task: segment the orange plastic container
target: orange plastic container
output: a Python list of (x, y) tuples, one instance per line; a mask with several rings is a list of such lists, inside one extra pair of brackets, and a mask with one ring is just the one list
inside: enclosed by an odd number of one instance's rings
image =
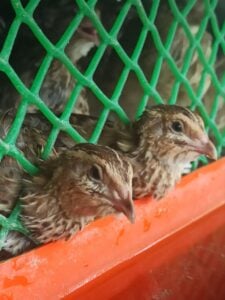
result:
[(0, 299), (36, 300), (77, 299), (93, 300), (120, 299), (138, 300), (191, 299), (207, 299), (225, 300), (225, 158), (216, 162), (198, 170), (183, 178), (180, 184), (165, 198), (158, 202), (148, 198), (135, 202), (136, 222), (133, 226), (122, 215), (106, 217), (91, 224), (67, 242), (61, 241), (44, 246), (25, 254), (0, 264)]

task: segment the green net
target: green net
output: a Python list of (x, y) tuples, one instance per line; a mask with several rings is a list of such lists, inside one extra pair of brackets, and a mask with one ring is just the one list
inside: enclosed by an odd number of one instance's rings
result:
[[(131, 116), (122, 102), (126, 97), (125, 91), (129, 80), (133, 78), (138, 85), (140, 92), (137, 96), (138, 102), (135, 108), (135, 118), (141, 115), (149, 103), (161, 103), (165, 101), (171, 104), (177, 103), (190, 105), (191, 109), (198, 109), (213, 137), (220, 155), (225, 145), (225, 79), (223, 68), (219, 76), (215, 69), (216, 63), (225, 54), (225, 23), (219, 22), (215, 10), (219, 8), (217, 0), (211, 0), (198, 1), (194, 0), (180, 1), (171, 0), (165, 1), (144, 1), (137, 0), (109, 1), (108, 10), (118, 5), (111, 22), (106, 26), (103, 21), (104, 16), (99, 15), (97, 8), (100, 1), (94, 0), (85, 1), (81, 0), (76, 0), (77, 10), (67, 27), (56, 42), (52, 42), (42, 30), (35, 18), (35, 13), (41, 3), (41, 0), (31, 0), (24, 3), (18, 0), (11, 0), (11, 4), (14, 14), (6, 35), (4, 37), (0, 51), (0, 70), (9, 80), (21, 96), (14, 121), (11, 125), (5, 138), (0, 140), (0, 159), (7, 155), (17, 160), (28, 173), (35, 173), (36, 168), (23, 154), (17, 147), (16, 143), (29, 105), (35, 105), (52, 125), (52, 129), (49, 135), (41, 157), (46, 159), (51, 152), (60, 131), (64, 131), (74, 140), (81, 142), (85, 140), (70, 123), (69, 119), (78, 98), (83, 88), (87, 89), (98, 102), (101, 108), (98, 112), (98, 121), (89, 139), (93, 143), (97, 143), (105, 123), (111, 112), (115, 114), (124, 122), (129, 122)], [(21, 26), (27, 27), (46, 53), (30, 86), (26, 86), (9, 60)], [(60, 61), (76, 80), (76, 84), (71, 91), (69, 98), (60, 116), (56, 115), (42, 100), (39, 93), (46, 75), (54, 58)], [(87, 65), (82, 71), (76, 67), (65, 53), (65, 48), (84, 17), (88, 17), (96, 29), (100, 38), (100, 45), (93, 50)], [(106, 60), (109, 48), (113, 58), (121, 64), (118, 69), (111, 66), (103, 70), (108, 73), (113, 72), (113, 88), (108, 92), (104, 89), (107, 85), (98, 81), (97, 74), (101, 72), (102, 62)], [(19, 208), (17, 206), (8, 218), (0, 215), (0, 242), (2, 242), (10, 230), (24, 231), (18, 221)], [(143, 60), (146, 50), (146, 42), (152, 47), (152, 67), (146, 72), (147, 62)], [(164, 12), (163, 2), (166, 2), (169, 19), (159, 16)], [(189, 99), (189, 103), (179, 103), (180, 98)], [(176, 44), (176, 40), (179, 30), (181, 38), (180, 43)], [(138, 22), (138, 26), (131, 22), (133, 15)], [(200, 2), (202, 9), (200, 14), (196, 8)], [(166, 32), (162, 33), (162, 28), (166, 28)], [(196, 71), (199, 75), (196, 80), (195, 76)], [(181, 43), (188, 45), (182, 48)], [(168, 79), (165, 74), (171, 74)], [(132, 36), (136, 37), (131, 43)]]

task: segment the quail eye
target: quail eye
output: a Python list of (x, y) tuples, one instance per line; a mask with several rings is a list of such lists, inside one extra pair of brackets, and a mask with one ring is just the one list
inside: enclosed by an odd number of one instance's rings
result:
[(181, 122), (177, 121), (173, 121), (175, 122), (172, 122), (172, 127), (173, 131), (178, 132), (182, 132), (183, 131), (183, 127)]
[(90, 178), (96, 181), (100, 181), (102, 178), (102, 170), (99, 166), (95, 165), (93, 165), (90, 170), (89, 173)]

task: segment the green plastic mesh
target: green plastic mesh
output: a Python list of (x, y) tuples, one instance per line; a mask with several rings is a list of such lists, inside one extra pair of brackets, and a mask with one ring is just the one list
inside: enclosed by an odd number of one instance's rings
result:
[[(225, 23), (220, 28), (214, 11), (218, 0), (204, 0), (205, 13), (197, 33), (194, 37), (186, 18), (197, 1), (189, 0), (183, 10), (180, 11), (175, 0), (168, 0), (174, 18), (170, 26), (165, 42), (162, 41), (154, 21), (158, 12), (160, 1), (154, 0), (149, 11), (146, 11), (140, 0), (123, 0), (121, 8), (111, 29), (107, 32), (102, 24), (95, 9), (98, 0), (76, 0), (79, 10), (72, 20), (64, 33), (56, 44), (52, 43), (43, 32), (35, 21), (33, 15), (41, 0), (30, 0), (25, 7), (19, 0), (11, 0), (12, 5), (15, 12), (15, 17), (11, 25), (0, 52), (0, 71), (6, 74), (12, 84), (22, 96), (13, 124), (4, 140), (0, 139), (0, 159), (7, 155), (16, 159), (23, 167), (27, 171), (32, 174), (36, 172), (36, 167), (26, 159), (15, 145), (29, 105), (36, 105), (53, 126), (43, 152), (43, 159), (47, 158), (51, 152), (59, 132), (63, 130), (79, 143), (86, 140), (69, 124), (69, 119), (78, 96), (84, 86), (88, 88), (98, 99), (104, 107), (99, 115), (97, 124), (89, 140), (89, 141), (96, 144), (109, 114), (112, 110), (124, 122), (129, 122), (126, 112), (120, 105), (120, 97), (128, 76), (131, 71), (135, 73), (143, 90), (143, 96), (140, 100), (136, 113), (136, 117), (140, 116), (147, 106), (149, 97), (156, 103), (163, 103), (163, 99), (156, 88), (163, 62), (165, 60), (176, 79), (173, 86), (171, 96), (168, 102), (173, 105), (176, 101), (180, 85), (184, 86), (190, 98), (192, 110), (197, 107), (208, 128), (213, 134), (220, 155), (225, 144), (225, 130), (221, 132), (215, 122), (219, 104), (219, 97), (225, 98), (225, 76), (220, 80), (215, 73), (213, 66), (216, 60), (219, 46), (225, 54)], [(10, 57), (19, 29), (22, 24), (28, 27), (45, 50), (47, 54), (43, 60), (30, 88), (26, 87), (9, 62)], [(64, 64), (77, 81), (63, 112), (59, 117), (52, 112), (39, 97), (39, 92), (46, 74), (53, 59), (57, 59)], [(84, 73), (80, 72), (73, 64), (64, 52), (65, 47), (79, 25), (84, 16), (88, 17), (92, 22), (97, 30), (101, 41)], [(112, 47), (123, 63), (123, 70), (118, 76), (118, 80), (112, 95), (110, 98), (106, 96), (92, 78), (108, 47)], [(135, 9), (143, 25), (137, 41), (132, 53), (129, 56), (118, 41), (118, 35), (131, 8)], [(138, 63), (144, 44), (149, 33), (150, 33), (158, 53), (154, 68), (149, 81)], [(182, 27), (190, 43), (181, 69), (179, 69), (170, 53), (170, 50), (178, 25)], [(8, 219), (0, 215), (0, 247), (9, 230), (16, 230), (26, 233), (18, 221), (19, 209), (18, 204)], [(186, 76), (190, 66), (192, 55), (196, 49), (201, 62), (204, 67), (198, 89), (194, 91)], [(211, 76), (212, 83), (216, 91), (212, 104), (210, 112), (206, 110), (202, 98), (206, 76)], [(207, 59), (201, 46), (201, 40), (209, 23), (215, 36), (210, 57)]]

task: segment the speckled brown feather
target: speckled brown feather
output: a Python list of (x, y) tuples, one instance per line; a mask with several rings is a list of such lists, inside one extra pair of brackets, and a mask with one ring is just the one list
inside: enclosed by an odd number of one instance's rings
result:
[[(88, 144), (80, 144), (69, 151), (63, 152), (57, 157), (41, 163), (39, 172), (35, 176), (23, 175), (21, 186), (21, 191), (18, 195), (21, 203), (21, 221), (25, 227), (29, 230), (31, 240), (16, 232), (10, 232), (7, 237), (4, 244), (3, 250), (14, 255), (18, 254), (31, 247), (34, 240), (42, 244), (63, 238), (66, 239), (92, 221), (103, 216), (117, 212), (123, 212), (133, 223), (134, 219), (134, 210), (132, 198), (132, 176), (133, 174), (131, 164), (114, 150), (107, 147)], [(99, 173), (96, 174), (96, 167)]]

